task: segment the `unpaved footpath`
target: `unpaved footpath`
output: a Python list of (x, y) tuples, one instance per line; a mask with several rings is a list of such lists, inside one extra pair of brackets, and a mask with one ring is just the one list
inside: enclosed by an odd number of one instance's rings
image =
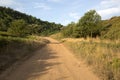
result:
[(48, 45), (37, 51), (36, 51), (35, 55), (30, 58), (11, 71), (9, 74), (3, 74), (0, 80), (99, 80), (85, 64), (81, 61), (76, 59), (74, 55), (62, 44), (53, 39), (49, 38), (45, 38), (47, 39), (51, 42)]

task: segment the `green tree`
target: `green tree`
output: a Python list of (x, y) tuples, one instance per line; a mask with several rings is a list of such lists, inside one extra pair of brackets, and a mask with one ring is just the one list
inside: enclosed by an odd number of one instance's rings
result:
[(77, 24), (76, 29), (74, 30), (79, 31), (78, 34), (79, 32), (79, 37), (88, 37), (86, 36), (97, 37), (95, 36), (100, 35), (100, 29), (101, 31), (100, 27), (101, 28), (100, 22), (101, 24), (101, 17), (95, 10), (91, 10), (86, 13), (85, 14), (79, 21)]
[(67, 26), (63, 28), (62, 33), (63, 36), (66, 37), (73, 37), (73, 29), (74, 31), (75, 24), (76, 23), (72, 22), (71, 23), (67, 25)]
[(3, 20), (1, 18), (0, 21), (0, 31), (6, 31), (7, 29), (5, 25)]
[(13, 35), (23, 37), (27, 35), (28, 35), (29, 32), (27, 24), (24, 20), (20, 19), (22, 20), (14, 20), (10, 25), (10, 29), (9, 27), (8, 32), (12, 34)]
[[(0, 31), (5, 31), (5, 32), (10, 30), (7, 30), (11, 27), (12, 23), (10, 22), (14, 22), (15, 24), (15, 20), (18, 20), (23, 19), (28, 25), (29, 26), (23, 28), (27, 28), (25, 31), (26, 33), (26, 30), (31, 34), (44, 35), (50, 35), (59, 31), (60, 31), (60, 30), (62, 26), (61, 24), (52, 23), (47, 21), (43, 21), (39, 19), (37, 19), (37, 18), (30, 15), (28, 15), (24, 13), (18, 12), (20, 11), (13, 10), (13, 9), (0, 6)], [(30, 33), (31, 30), (32, 33)], [(22, 33), (21, 37), (23, 35)], [(16, 35), (18, 35), (17, 33)]]
[(40, 35), (40, 33), (44, 30), (42, 30), (44, 26), (43, 25), (31, 24), (30, 26), (29, 24), (29, 29), (28, 29), (30, 32), (30, 34)]

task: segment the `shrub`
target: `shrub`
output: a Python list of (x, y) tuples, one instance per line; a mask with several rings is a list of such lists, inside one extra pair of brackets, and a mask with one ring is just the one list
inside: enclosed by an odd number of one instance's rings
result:
[(8, 32), (12, 34), (13, 35), (22, 37), (27, 36), (29, 32), (28, 29), (27, 23), (23, 20), (14, 20), (10, 25), (10, 29), (9, 27)]

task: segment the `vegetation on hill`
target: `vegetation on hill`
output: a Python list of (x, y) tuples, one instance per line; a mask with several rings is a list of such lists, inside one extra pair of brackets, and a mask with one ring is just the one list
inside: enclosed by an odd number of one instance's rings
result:
[[(10, 30), (11, 34), (18, 36), (22, 36), (26, 34), (28, 35), (29, 32), (29, 34), (44, 35), (49, 35), (59, 31), (62, 26), (61, 24), (50, 23), (50, 22), (39, 20), (41, 19), (37, 19), (37, 18), (30, 15), (27, 15), (27, 14), (16, 11), (10, 8), (2, 7), (0, 5), (0, 31), (4, 31), (6, 32)], [(17, 31), (15, 32), (13, 32), (16, 28)], [(21, 29), (22, 29), (22, 31), (18, 30)], [(19, 35), (20, 34), (22, 35)]]
[(46, 45), (49, 41), (46, 40), (42, 38), (33, 36), (30, 36), (26, 38), (14, 37), (6, 37), (0, 36), (0, 74), (14, 63), (17, 61), (21, 61), (27, 58), (28, 58), (33, 55), (34, 51), (35, 51)]
[(95, 10), (91, 10), (86, 13), (85, 14), (82, 18), (81, 16), (81, 19), (76, 23), (73, 22), (63, 29), (62, 34), (63, 32), (63, 36), (68, 37), (82, 37), (86, 38), (88, 36), (95, 37), (100, 35), (101, 25), (101, 16), (98, 14), (97, 13)]
[(43, 46), (49, 42), (49, 41), (46, 40), (39, 37), (30, 37), (30, 35), (49, 35), (58, 32), (62, 26), (63, 25), (47, 22), (48, 21), (43, 21), (34, 17), (33, 16), (22, 13), (9, 8), (4, 7), (0, 7), (0, 73), (1, 73), (9, 67), (14, 63), (17, 61), (20, 61), (26, 58), (31, 56), (33, 53), (33, 51), (36, 51), (39, 47), (39, 49)]
[(120, 17), (113, 17), (109, 20), (101, 20), (101, 16), (94, 10), (89, 10), (91, 11), (86, 12), (83, 17), (81, 17), (79, 21), (76, 23), (72, 22), (62, 29), (64, 30), (61, 31), (62, 35), (62, 36), (67, 37), (81, 38), (92, 37), (92, 38), (99, 37), (105, 39), (109, 39), (113, 40), (120, 39)]
[(104, 29), (101, 33), (101, 37), (106, 38), (104, 39), (109, 39), (113, 40), (120, 39), (120, 16), (116, 16), (118, 17), (112, 17), (111, 19), (107, 20), (103, 20), (102, 23), (103, 27), (106, 27), (105, 30)]
[[(19, 12), (9, 8), (4, 7), (0, 7), (0, 72), (4, 70), (16, 61), (26, 56), (31, 55), (31, 52), (42, 46), (48, 42), (37, 37), (38, 38), (32, 37), (27, 37), (30, 35), (43, 35), (47, 36), (55, 33), (60, 32), (52, 36), (60, 40), (63, 38), (80, 38), (84, 40), (74, 42), (76, 41), (74, 40), (70, 42), (67, 42), (67, 40), (63, 40), (71, 49), (77, 53), (77, 57), (79, 55), (84, 59), (85, 59), (87, 63), (91, 65), (95, 68), (97, 73), (104, 79), (102, 80), (119, 80), (120, 78), (120, 54), (119, 56), (120, 50), (120, 41), (119, 43), (120, 37), (120, 17), (112, 17), (111, 19), (107, 20), (101, 20), (101, 16), (94, 10), (91, 10), (85, 13), (85, 15), (76, 23), (72, 22), (65, 27), (64, 27), (60, 24), (51, 23), (46, 21), (43, 21), (32, 16), (24, 13)], [(90, 37), (93, 38), (88, 40), (89, 39), (86, 38)], [(96, 39), (92, 39), (94, 38), (96, 38)], [(99, 39), (103, 39), (103, 40), (101, 40)], [(104, 39), (108, 39), (106, 40), (104, 40)]]

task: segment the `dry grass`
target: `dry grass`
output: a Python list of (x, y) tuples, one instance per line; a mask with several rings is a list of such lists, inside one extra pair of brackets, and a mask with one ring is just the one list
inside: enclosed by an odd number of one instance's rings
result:
[(55, 39), (60, 40), (64, 38), (61, 33), (57, 33), (50, 36), (51, 37)]
[(47, 43), (48, 43), (48, 41), (40, 37), (36, 36), (31, 36), (28, 38), (20, 38), (10, 37), (6, 37), (0, 36), (0, 73), (17, 61), (22, 60), (29, 57), (33, 55), (33, 52), (42, 47)]
[(88, 38), (86, 39), (64, 39), (66, 40), (65, 44), (70, 47), (70, 49), (74, 51), (76, 53), (75, 56), (76, 54), (79, 59), (80, 57), (85, 60), (88, 64), (89, 66), (90, 64), (93, 68), (95, 73), (96, 73), (104, 80), (119, 80), (120, 78), (119, 74), (120, 76), (120, 42), (118, 41), (103, 40), (97, 39), (92, 39)]

